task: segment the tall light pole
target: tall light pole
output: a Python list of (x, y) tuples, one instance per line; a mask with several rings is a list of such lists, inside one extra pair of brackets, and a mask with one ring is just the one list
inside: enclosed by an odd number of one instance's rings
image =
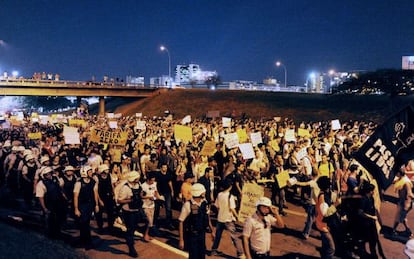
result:
[(285, 87), (287, 87), (287, 70), (285, 65), (279, 61), (277, 61), (276, 64), (277, 68), (278, 67), (282, 66), (284, 68), (285, 78), (284, 77), (285, 81)]
[(162, 51), (163, 51), (167, 52), (168, 58), (169, 72), (168, 76), (169, 74), (169, 88), (171, 88), (171, 58), (169, 50), (164, 46), (162, 44), (160, 47), (161, 52)]

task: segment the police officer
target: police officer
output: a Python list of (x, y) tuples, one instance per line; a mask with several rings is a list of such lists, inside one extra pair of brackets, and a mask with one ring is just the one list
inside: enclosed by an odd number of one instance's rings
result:
[(76, 182), (74, 188), (74, 212), (78, 222), (80, 231), (80, 244), (85, 246), (86, 249), (90, 249), (92, 245), (90, 222), (94, 208), (96, 213), (99, 212), (98, 199), (98, 187), (96, 182), (88, 174), (93, 169), (89, 166), (84, 166), (81, 170), (80, 175), (81, 179)]
[(264, 258), (270, 258), (271, 231), (271, 227), (274, 226), (278, 228), (283, 228), (285, 224), (282, 218), (278, 213), (277, 207), (273, 207), (270, 199), (266, 197), (260, 197), (256, 204), (256, 212), (250, 217), (246, 219), (245, 224), (243, 228), (243, 239), (244, 251), (247, 259)]
[(64, 195), (58, 181), (53, 179), (52, 172), (53, 174), (53, 170), (51, 167), (47, 167), (42, 170), (41, 175), (41, 180), (37, 183), (36, 188), (36, 196), (39, 200), (40, 204), (45, 216), (47, 217), (47, 224), (48, 236), (52, 238), (58, 238), (61, 232), (61, 228), (64, 220)]
[[(184, 245), (185, 243), (189, 253), (189, 259), (196, 259), (205, 258), (206, 249), (205, 236), (207, 228), (213, 229), (209, 219), (207, 202), (204, 197), (206, 190), (203, 184), (197, 183), (192, 186), (191, 191), (192, 196), (191, 200), (185, 202), (182, 208), (179, 218), (179, 248), (184, 250)], [(213, 231), (211, 231), (212, 238), (214, 238)]]
[(64, 173), (62, 177), (63, 182), (63, 186), (62, 188), (67, 200), (66, 203), (66, 216), (70, 215), (73, 217), (74, 210), (73, 209), (73, 199), (74, 193), (73, 193), (75, 182), (76, 184), (77, 179), (75, 175), (74, 174), (75, 168), (72, 166), (66, 166), (63, 171)]
[(99, 205), (99, 211), (96, 215), (96, 219), (99, 230), (102, 231), (103, 227), (103, 218), (102, 216), (104, 210), (107, 215), (108, 229), (112, 228), (114, 221), (114, 209), (115, 205), (114, 196), (114, 192), (108, 165), (104, 164), (100, 164), (98, 168), (98, 183)]
[[(139, 256), (134, 246), (134, 233), (137, 227), (138, 222), (143, 219), (147, 222), (145, 215), (142, 208), (143, 203), (142, 198), (143, 194), (142, 189), (139, 182), (140, 178), (140, 174), (136, 171), (130, 171), (127, 181), (120, 189), (118, 198), (117, 203), (122, 205), (122, 213), (125, 224), (127, 229), (126, 234), (126, 242), (129, 249), (128, 255), (135, 258)], [(148, 224), (146, 224), (145, 236), (148, 236)]]
[(34, 186), (33, 184), (36, 171), (37, 171), (37, 164), (36, 164), (34, 156), (30, 154), (29, 154), (25, 157), (24, 164), (22, 170), (22, 183), (23, 195), (26, 207), (28, 209), (32, 206)]

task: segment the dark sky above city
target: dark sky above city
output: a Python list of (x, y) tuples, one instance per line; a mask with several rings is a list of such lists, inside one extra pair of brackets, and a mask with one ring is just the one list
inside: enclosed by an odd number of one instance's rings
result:
[(150, 77), (168, 75), (168, 55), (158, 49), (163, 43), (171, 53), (172, 65), (196, 63), (204, 70), (218, 71), (223, 81), (240, 80), (251, 80), (261, 82), (264, 78), (272, 77), (284, 82), (284, 69), (274, 65), (278, 59), (287, 67), (289, 85), (303, 85), (308, 74), (313, 71), (325, 72), (331, 69), (338, 71), (365, 70), (374, 70), (382, 68), (401, 68), (401, 56), (414, 54), (414, 35), (413, 0), (349, 0), (345, 1), (273, 0), (75, 0), (69, 1), (55, 0), (0, 0), (0, 71), (18, 70), (24, 77), (31, 77), (34, 72), (60, 73), (61, 79), (88, 80), (94, 75), (100, 81), (104, 75), (123, 78), (127, 75), (144, 76), (147, 84)]

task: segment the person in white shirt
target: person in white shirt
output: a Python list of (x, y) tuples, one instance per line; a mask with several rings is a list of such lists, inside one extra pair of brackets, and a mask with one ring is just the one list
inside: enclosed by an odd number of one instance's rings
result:
[[(270, 258), (271, 231), (271, 226), (279, 228), (283, 228), (285, 225), (283, 220), (281, 216), (279, 215), (276, 207), (272, 206), (270, 199), (266, 197), (262, 197), (257, 201), (256, 206), (257, 210), (253, 215), (246, 220), (243, 229), (243, 237), (244, 251), (247, 259), (264, 258)], [(270, 212), (273, 214), (272, 216)]]
[(236, 230), (235, 222), (237, 218), (236, 205), (234, 196), (230, 194), (230, 190), (232, 187), (232, 183), (227, 180), (223, 180), (222, 185), (223, 191), (219, 193), (217, 197), (215, 202), (215, 206), (218, 210), (216, 229), (214, 241), (211, 251), (211, 256), (217, 255), (219, 254), (217, 250), (219, 246), (221, 239), (222, 234), (225, 229), (229, 231), (231, 236), (232, 242), (236, 249), (238, 258), (245, 258), (243, 247), (242, 243), (240, 239), (240, 234)]
[(141, 186), (143, 193), (143, 208), (148, 220), (149, 233), (154, 236), (158, 234), (158, 230), (154, 228), (154, 218), (155, 202), (157, 199), (159, 200), (163, 198), (158, 194), (157, 185), (156, 181), (155, 180), (155, 174), (151, 172), (147, 174), (147, 180)]

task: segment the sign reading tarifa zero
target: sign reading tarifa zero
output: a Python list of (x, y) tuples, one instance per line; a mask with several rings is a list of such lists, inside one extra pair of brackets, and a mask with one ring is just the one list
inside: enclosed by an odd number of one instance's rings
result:
[(106, 130), (94, 128), (93, 129), (92, 127), (91, 132), (90, 140), (94, 142), (109, 144), (118, 145), (126, 145), (127, 137), (128, 137), (128, 133), (117, 130)]

